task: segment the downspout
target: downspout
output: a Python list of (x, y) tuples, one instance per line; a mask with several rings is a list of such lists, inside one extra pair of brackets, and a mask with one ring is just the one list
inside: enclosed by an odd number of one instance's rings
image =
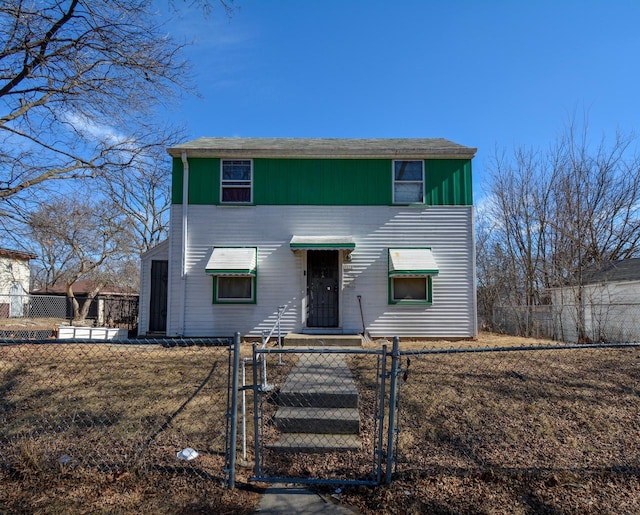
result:
[(477, 274), (476, 251), (475, 216), (475, 206), (471, 205), (470, 208), (471, 211), (470, 216), (470, 221), (471, 225), (470, 229), (471, 235), (471, 245), (472, 283), (472, 301), (474, 308), (472, 311), (472, 323), (473, 337), (477, 339), (478, 333), (478, 312), (477, 289)]
[(181, 279), (182, 283), (181, 294), (181, 304), (179, 330), (178, 336), (184, 336), (185, 330), (186, 309), (187, 287), (187, 259), (188, 225), (188, 205), (189, 197), (188, 193), (189, 181), (189, 166), (186, 151), (182, 151), (181, 156), (183, 167), (183, 185), (182, 208), (182, 238), (181, 261)]

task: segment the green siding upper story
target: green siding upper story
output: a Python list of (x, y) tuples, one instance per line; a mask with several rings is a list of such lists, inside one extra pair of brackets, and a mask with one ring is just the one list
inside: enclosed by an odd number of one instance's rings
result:
[[(285, 158), (253, 158), (253, 205), (392, 205), (392, 193), (393, 183), (391, 159), (307, 159)], [(425, 159), (425, 205), (472, 205), (471, 159)], [(220, 205), (220, 158), (189, 158), (189, 204)], [(172, 203), (181, 205), (183, 194), (183, 166), (180, 158), (173, 158)]]

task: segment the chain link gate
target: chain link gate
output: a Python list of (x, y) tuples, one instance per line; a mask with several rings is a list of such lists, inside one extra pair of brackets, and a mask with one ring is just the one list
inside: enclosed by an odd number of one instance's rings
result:
[(394, 461), (388, 444), (394, 440), (386, 435), (395, 433), (389, 426), (389, 406), (394, 406), (387, 391), (388, 379), (392, 376), (389, 370), (386, 345), (379, 350), (344, 348), (318, 348), (260, 349), (254, 346), (252, 362), (253, 374), (253, 425), (254, 481), (323, 484), (379, 485), (383, 477), (383, 465)]

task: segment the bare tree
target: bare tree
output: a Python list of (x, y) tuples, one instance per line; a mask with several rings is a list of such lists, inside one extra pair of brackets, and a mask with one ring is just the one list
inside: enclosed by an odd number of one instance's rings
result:
[(475, 218), (477, 282), (478, 313), (483, 329), (501, 332), (502, 328), (496, 317), (496, 311), (509, 295), (509, 289), (512, 283), (508, 276), (509, 268), (505, 262), (505, 258), (499, 238), (496, 238), (498, 221), (493, 217), (493, 206), (485, 204), (477, 209)]
[[(128, 232), (122, 230), (123, 220), (109, 202), (104, 200), (93, 204), (70, 199), (56, 201), (42, 205), (32, 213), (29, 219), (33, 240), (38, 242), (39, 246), (40, 261), (44, 267), (45, 286), (64, 285), (66, 293), (74, 308), (74, 323), (83, 324), (87, 315), (91, 302), (104, 286), (114, 281), (114, 276), (111, 270), (117, 267), (120, 262), (125, 261), (130, 250), (131, 242)], [(74, 293), (74, 284), (81, 279), (93, 279), (93, 287), (81, 306)]]
[(99, 178), (97, 183), (118, 213), (124, 220), (123, 229), (129, 232), (136, 256), (150, 249), (165, 239), (168, 235), (169, 213), (171, 202), (171, 166), (164, 147), (156, 146), (148, 149), (128, 166), (113, 170), (109, 175)]
[[(571, 294), (560, 302), (570, 304), (575, 312), (572, 316), (579, 342), (591, 339), (586, 333), (584, 271), (604, 262), (637, 256), (640, 252), (640, 161), (632, 152), (633, 134), (616, 134), (611, 143), (603, 138), (595, 144), (590, 139), (586, 122), (580, 125), (572, 121), (553, 145), (545, 152), (518, 147), (509, 158), (497, 153), (490, 166), (493, 229), (491, 233), (492, 256), (503, 255), (500, 267), (494, 270), (484, 267), (487, 273), (497, 274), (508, 287), (502, 289), (502, 305), (522, 307), (513, 310), (522, 334), (530, 335), (532, 308), (549, 302), (549, 291), (558, 286), (562, 292)], [(497, 282), (495, 277), (484, 281)]]
[(638, 158), (630, 152), (632, 143), (636, 140), (633, 135), (617, 133), (611, 143), (603, 138), (595, 144), (590, 141), (586, 124), (581, 127), (572, 122), (552, 150), (555, 159), (553, 165), (554, 182), (550, 232), (553, 243), (553, 276), (557, 285), (562, 284), (570, 295), (566, 301), (574, 307), (575, 330), (579, 341), (588, 341), (592, 339), (585, 331), (585, 305), (591, 303), (585, 295), (584, 272), (606, 262), (633, 257), (640, 253), (640, 166)]
[(12, 217), (26, 199), (25, 190), (31, 191), (63, 179), (92, 177), (130, 165), (144, 149), (160, 143), (156, 126), (150, 122), (157, 107), (174, 99), (178, 88), (183, 88), (186, 64), (179, 56), (180, 45), (175, 44), (156, 20), (150, 0), (53, 0), (34, 2), (22, 0), (5, 0), (0, 5), (0, 214)]
[[(217, 2), (213, 2), (210, 0), (181, 0), (183, 4), (190, 6), (195, 6), (201, 9), (205, 15), (209, 15), (215, 5), (219, 5), (223, 9), (227, 16), (231, 16), (233, 14), (237, 7), (234, 0), (218, 0)], [(176, 4), (180, 3), (180, 0), (169, 0), (169, 4), (174, 10), (179, 10), (179, 6)]]
[(493, 237), (494, 255), (501, 256), (500, 265), (496, 272), (502, 276), (502, 300), (505, 304), (526, 308), (513, 311), (520, 333), (528, 336), (532, 334), (533, 315), (531, 307), (545, 303), (546, 274), (544, 272), (547, 251), (546, 236), (547, 217), (551, 184), (545, 166), (545, 158), (532, 149), (517, 148), (509, 161), (503, 154), (495, 153), (491, 168), (491, 211), (490, 216), (494, 223)]

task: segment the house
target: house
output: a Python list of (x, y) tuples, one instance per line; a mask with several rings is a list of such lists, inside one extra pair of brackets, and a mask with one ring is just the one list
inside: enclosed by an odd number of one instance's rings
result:
[(30, 261), (38, 256), (29, 252), (0, 248), (0, 318), (15, 317), (24, 317), (27, 310), (28, 302), (28, 295), (30, 279)]
[(355, 334), (363, 332), (363, 322), (371, 337), (390, 336), (437, 338), (469, 338), (477, 335), (471, 161), (477, 150), (442, 139), (288, 139), (202, 138), (168, 149), (173, 159), (173, 185), (169, 240), (142, 256), (139, 334), (165, 330), (166, 336), (228, 336), (236, 332), (255, 338), (273, 326), (282, 305), (281, 331), (326, 334)]
[(583, 271), (581, 285), (567, 285), (551, 290), (555, 326), (558, 339), (571, 342), (583, 341), (600, 342), (640, 342), (640, 257), (614, 261), (610, 261), (588, 267)]

